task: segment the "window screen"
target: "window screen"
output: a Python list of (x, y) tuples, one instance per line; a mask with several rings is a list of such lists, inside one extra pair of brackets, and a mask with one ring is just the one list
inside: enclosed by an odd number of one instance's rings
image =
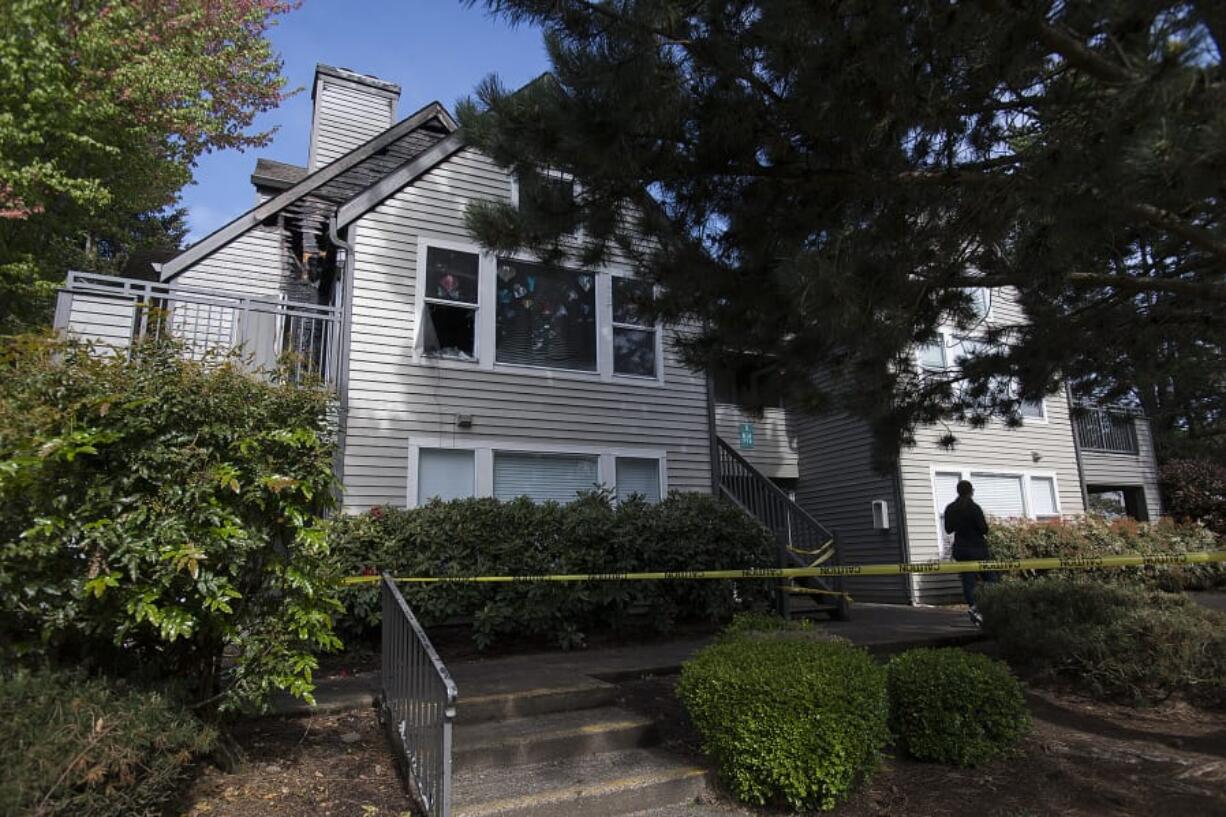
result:
[(425, 274), (422, 280), (424, 305), (418, 337), (418, 347), (422, 354), (473, 360), (476, 352), (476, 317), (478, 302), (479, 256), (474, 253), (427, 247), (425, 262)]
[(1025, 504), (1023, 496), (1023, 482), (1021, 476), (991, 474), (971, 474), (970, 479), (975, 489), (974, 499), (983, 508), (985, 515), (1003, 518), (1017, 518), (1025, 516)]
[(627, 499), (633, 495), (640, 495), (649, 502), (655, 503), (660, 500), (660, 465), (658, 460), (642, 458), (620, 458), (616, 459), (616, 492), (619, 500)]
[(615, 275), (612, 279), (612, 313), (614, 373), (651, 377), (656, 375), (656, 337), (655, 328), (641, 313), (639, 304), (650, 299), (650, 284)]
[(1030, 482), (1031, 499), (1033, 514), (1039, 517), (1058, 515), (1054, 480), (1050, 477), (1031, 477)]
[(474, 496), (474, 453), (470, 450), (438, 449), (420, 449), (419, 456), (417, 501), (420, 506), (435, 497), (445, 500), (470, 497)]
[(551, 500), (565, 503), (573, 500), (578, 492), (594, 490), (599, 484), (598, 461), (597, 456), (494, 452), (494, 496), (500, 500), (510, 500), (524, 495), (538, 502)]
[(1020, 405), (1019, 410), (1020, 415), (1025, 418), (1040, 419), (1045, 419), (1045, 408), (1043, 400), (1023, 400)]
[(595, 278), (593, 274), (558, 269), (519, 261), (499, 260), (497, 273), (496, 358), (498, 362), (595, 371), (597, 327), (595, 305)]

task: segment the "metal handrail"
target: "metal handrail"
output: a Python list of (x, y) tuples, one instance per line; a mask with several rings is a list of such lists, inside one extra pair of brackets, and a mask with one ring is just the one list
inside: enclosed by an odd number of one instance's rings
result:
[(1114, 410), (1104, 407), (1081, 404), (1075, 407), (1073, 421), (1078, 440), (1083, 450), (1099, 452), (1134, 454), (1139, 454), (1139, 444), (1135, 421), (1138, 413), (1122, 410)]
[(89, 319), (79, 328), (74, 322), (74, 297), (106, 299), (131, 304), (130, 313), (113, 315), (108, 323), (102, 324), (107, 345), (129, 350), (131, 341), (168, 335), (184, 344), (186, 354), (201, 358), (214, 351), (245, 350), (253, 367), (269, 371), (284, 365), (292, 383), (319, 379), (331, 386), (336, 386), (340, 372), (341, 310), (335, 306), (209, 289), (72, 271), (58, 296), (55, 322), (56, 328), (89, 336), (93, 325)]
[(429, 817), (450, 817), (452, 806), (452, 738), (458, 695), (456, 684), (390, 575), (383, 572), (381, 579), (382, 611), (382, 632), (380, 718), (393, 745), (410, 791)]
[[(721, 495), (767, 528), (777, 541), (779, 567), (815, 564), (837, 557), (835, 534), (809, 514), (721, 438), (716, 437), (717, 479)], [(805, 582), (819, 589), (830, 592), (833, 584), (814, 578)], [(780, 612), (787, 616), (789, 608), (785, 589), (781, 588), (779, 599)]]

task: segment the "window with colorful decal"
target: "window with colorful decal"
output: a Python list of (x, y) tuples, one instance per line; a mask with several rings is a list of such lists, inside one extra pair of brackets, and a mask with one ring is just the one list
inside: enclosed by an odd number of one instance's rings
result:
[(499, 259), (497, 263), (496, 288), (496, 362), (591, 371), (597, 370), (597, 330), (595, 277), (592, 273), (570, 271), (527, 262)]
[(476, 334), (478, 303), (479, 255), (473, 253), (428, 246), (426, 251), (423, 300), (424, 306), (417, 341), (419, 351), (424, 355), (476, 360)]
[(649, 284), (629, 278), (614, 276), (612, 280), (612, 332), (614, 373), (650, 377), (656, 377), (656, 328), (642, 315), (641, 304), (651, 299), (651, 288)]

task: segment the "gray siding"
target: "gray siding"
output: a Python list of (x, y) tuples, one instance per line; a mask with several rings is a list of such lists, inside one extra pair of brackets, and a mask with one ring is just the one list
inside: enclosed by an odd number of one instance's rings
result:
[(1150, 519), (1155, 521), (1162, 513), (1158, 466), (1149, 421), (1138, 417), (1135, 421), (1138, 446), (1138, 455), (1083, 450), (1081, 454), (1085, 481), (1088, 486), (1119, 487), (1131, 487), (1138, 486), (1143, 488)]
[[(410, 443), (463, 447), (511, 443), (525, 448), (547, 444), (557, 450), (609, 450), (632, 447), (664, 451), (667, 461), (667, 482), (670, 489), (710, 491), (710, 459), (705, 378), (686, 370), (670, 349), (665, 351), (664, 382), (579, 376), (549, 370), (529, 371), (425, 360), (415, 364), (412, 347), (416, 318), (416, 273), (419, 236), (471, 243), (463, 218), (467, 204), (474, 199), (510, 198), (511, 184), (507, 174), (482, 155), (466, 150), (451, 158), (362, 217), (356, 224), (347, 444), (345, 455), (346, 510), (357, 511), (381, 504), (404, 505), (408, 500)], [(455, 425), (455, 414), (472, 414), (473, 428), (462, 430)]]
[(319, 76), (317, 80), (314, 117), (308, 168), (311, 172), (327, 164), (380, 134), (394, 123), (395, 101), (389, 95), (362, 89), (327, 76)]
[[(797, 503), (820, 522), (837, 533), (842, 561), (851, 564), (900, 562), (903, 557), (902, 537), (896, 500), (897, 484), (895, 476), (877, 473), (871, 463), (871, 436), (865, 422), (848, 416), (825, 415), (818, 417), (799, 415), (794, 421), (798, 431), (799, 467)], [(855, 599), (864, 601), (902, 603), (909, 602), (909, 591), (903, 576), (848, 578), (845, 586)], [(871, 502), (878, 499), (887, 500), (891, 511), (891, 530), (875, 530), (872, 525)]]
[(68, 333), (74, 337), (118, 349), (126, 349), (131, 343), (135, 313), (135, 301), (128, 298), (109, 297), (105, 295), (73, 294), (67, 324)]
[(291, 285), (285, 255), (284, 234), (280, 229), (257, 227), (249, 230), (234, 240), (185, 270), (173, 279), (173, 285), (208, 288), (225, 292), (264, 297), (275, 297), (287, 291)]
[[(788, 414), (783, 408), (765, 408), (759, 417), (732, 404), (716, 404), (715, 411), (717, 434), (732, 446), (756, 468), (768, 477), (795, 479), (798, 475), (797, 430), (788, 420)], [(754, 448), (742, 449), (740, 445), (740, 427), (742, 423), (751, 423), (754, 428)]]
[[(1068, 403), (1061, 393), (1046, 398), (1046, 421), (1027, 420), (1022, 428), (1011, 429), (1000, 423), (993, 423), (982, 429), (954, 426), (950, 429), (959, 439), (952, 451), (939, 444), (947, 429), (941, 427), (930, 427), (918, 430), (915, 445), (901, 452), (900, 471), (905, 509), (910, 561), (934, 560), (939, 554), (938, 513), (934, 496), (933, 471), (944, 469), (966, 469), (983, 472), (1018, 472), (1055, 475), (1060, 513), (1065, 516), (1081, 514), (1084, 510)], [(961, 597), (958, 578), (954, 576), (914, 576), (915, 600), (921, 603), (955, 600)], [(1024, 320), (1021, 310), (1012, 300), (998, 295), (992, 308), (991, 323), (1003, 325), (1014, 325)]]

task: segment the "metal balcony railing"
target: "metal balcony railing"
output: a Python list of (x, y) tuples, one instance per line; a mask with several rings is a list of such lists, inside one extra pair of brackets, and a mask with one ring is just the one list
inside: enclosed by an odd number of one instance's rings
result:
[(386, 573), (381, 576), (382, 626), (380, 718), (396, 750), (411, 791), (429, 817), (450, 817), (452, 805), (452, 737), (458, 694), (456, 685), (390, 575)]
[(1082, 406), (1075, 407), (1073, 420), (1078, 442), (1083, 450), (1116, 453), (1139, 454), (1138, 440), (1134, 415), (1127, 412), (1096, 406)]
[(238, 351), (253, 370), (281, 370), (293, 382), (320, 381), (336, 387), (339, 369), (341, 315), (338, 307), (73, 271), (58, 294), (55, 316), (55, 328), (118, 350), (127, 350), (137, 340), (170, 337), (181, 343), (187, 354), (198, 359), (215, 352)]

